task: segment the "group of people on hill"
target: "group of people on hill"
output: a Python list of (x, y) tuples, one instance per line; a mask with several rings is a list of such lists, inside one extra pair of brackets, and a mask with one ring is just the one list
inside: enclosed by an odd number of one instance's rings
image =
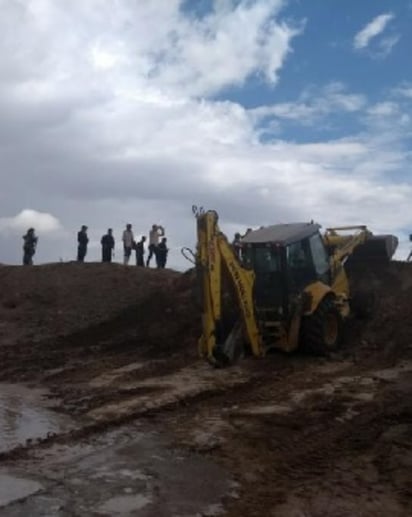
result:
[[(135, 252), (136, 260), (136, 265), (142, 267), (149, 267), (151, 259), (155, 256), (156, 266), (159, 268), (165, 268), (167, 260), (168, 251), (167, 244), (167, 240), (163, 226), (154, 224), (149, 232), (149, 236), (148, 255), (146, 261), (144, 261), (146, 236), (142, 236), (139, 241), (136, 241), (134, 235), (131, 224), (127, 224), (122, 236), (124, 255), (123, 263), (128, 266), (133, 251)], [(102, 262), (111, 262), (115, 246), (115, 240), (113, 236), (113, 232), (110, 227), (106, 234), (101, 238), (102, 254)]]
[[(161, 225), (153, 224), (149, 234), (148, 255), (145, 261), (145, 251), (146, 236), (142, 236), (139, 241), (136, 241), (134, 235), (131, 224), (127, 224), (122, 236), (123, 249), (124, 253), (123, 264), (128, 265), (133, 252), (135, 252), (136, 261), (136, 265), (142, 267), (150, 267), (150, 263), (153, 257), (155, 258), (156, 266), (161, 269), (166, 267), (168, 253), (167, 240), (165, 236), (165, 228)], [(23, 237), (23, 265), (32, 265), (38, 241), (34, 228), (30, 228)], [(115, 244), (115, 239), (113, 235), (113, 231), (110, 227), (106, 234), (101, 237), (102, 262), (111, 263), (114, 256)], [(77, 235), (77, 262), (84, 262), (87, 252), (89, 240), (87, 232), (89, 227), (82, 225)]]

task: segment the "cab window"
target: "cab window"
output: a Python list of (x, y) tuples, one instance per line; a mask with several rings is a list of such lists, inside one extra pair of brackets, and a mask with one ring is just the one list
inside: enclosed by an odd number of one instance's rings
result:
[(290, 244), (287, 248), (287, 260), (288, 268), (292, 270), (303, 270), (310, 269), (312, 265), (311, 262), (311, 258), (309, 250), (307, 241), (305, 240)]
[(253, 269), (257, 272), (275, 272), (280, 271), (280, 258), (278, 250), (274, 248), (270, 247), (257, 247), (247, 251), (244, 258), (246, 263), (250, 262), (250, 257), (253, 249)]
[(314, 234), (316, 235), (311, 236), (309, 240), (314, 265), (316, 272), (320, 277), (329, 271), (330, 267), (329, 261), (329, 257), (326, 250), (321, 237), (319, 234)]

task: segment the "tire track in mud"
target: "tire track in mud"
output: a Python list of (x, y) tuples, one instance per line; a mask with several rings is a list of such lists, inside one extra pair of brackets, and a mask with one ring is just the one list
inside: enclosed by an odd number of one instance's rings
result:
[[(72, 379), (70, 375), (65, 376), (65, 372), (42, 372), (46, 382), (42, 385), (50, 388), (52, 397), (63, 400), (61, 406), (54, 409), (74, 417), (76, 428), (67, 432), (51, 434), (45, 438), (31, 441), (27, 444), (0, 454), (0, 460), (12, 460), (28, 455), (34, 448), (48, 447), (55, 443), (66, 443), (87, 437), (123, 425), (140, 418), (151, 418), (161, 413), (171, 414), (187, 407), (195, 407), (208, 403), (218, 402), (220, 397), (230, 396), (230, 392), (236, 392), (236, 397), (248, 397), (259, 386), (274, 376), (273, 367), (267, 367), (263, 373), (259, 367), (264, 363), (251, 359), (244, 361), (243, 366), (222, 370), (216, 370), (206, 363), (197, 361), (181, 369), (171, 369), (166, 359), (155, 362), (157, 375), (149, 375), (153, 365), (149, 365), (149, 372), (145, 371), (148, 365), (137, 362), (138, 379), (134, 375), (131, 363), (119, 368), (97, 368), (97, 376), (92, 362), (90, 371), (85, 364), (80, 376), (83, 382), (77, 383), (77, 375)], [(279, 378), (292, 370), (289, 361), (281, 361), (275, 376)], [(51, 381), (55, 381), (56, 377), (60, 380), (56, 386)], [(89, 383), (84, 382), (85, 377), (89, 377)]]
[[(285, 392), (276, 396), (273, 385), (262, 386), (251, 394), (248, 400), (235, 398), (233, 392), (226, 397), (217, 394), (217, 400), (203, 408), (186, 408), (185, 412), (168, 421), (159, 414), (159, 422), (176, 436), (176, 446), (186, 446), (213, 458), (233, 473), (235, 479), (241, 487), (240, 501), (227, 500), (227, 515), (266, 515), (269, 508), (280, 508), (273, 515), (355, 515), (361, 503), (370, 510), (365, 515), (378, 515), (383, 507), (386, 515), (406, 516), (411, 507), (411, 493), (408, 474), (412, 459), (410, 439), (412, 428), (412, 411), (407, 399), (400, 395), (411, 388), (411, 361), (407, 368), (399, 367), (399, 376), (393, 376), (394, 368), (384, 371), (366, 370), (350, 383), (340, 381), (349, 378), (341, 372), (336, 376), (318, 375), (314, 370), (312, 380), (289, 379), (289, 386), (305, 394), (294, 408), (283, 411), (291, 401)], [(390, 433), (399, 430), (400, 434), (395, 445)], [(394, 453), (404, 459), (403, 465), (393, 460)], [(373, 398), (359, 396), (366, 392), (375, 394)], [(323, 388), (335, 382), (335, 391)], [(200, 441), (196, 429), (203, 429)], [(348, 406), (355, 409), (348, 415)], [(272, 410), (259, 412), (259, 408)]]
[[(261, 515), (270, 507), (286, 508), (273, 515), (296, 515), (295, 508), (302, 509), (303, 500), (312, 508), (310, 515), (338, 515), (330, 512), (331, 498), (345, 501), (353, 515), (356, 500), (376, 511), (377, 506), (363, 499), (366, 492), (392, 515), (407, 515), (403, 509), (410, 494), (399, 470), (391, 467), (392, 474), (386, 476), (388, 463), (393, 452), (391, 442), (380, 439), (382, 435), (400, 425), (411, 425), (411, 414), (396, 391), (391, 394), (390, 387), (395, 377), (392, 369), (376, 370), (348, 361), (329, 361), (297, 357), (286, 359), (275, 357), (263, 361), (245, 360), (238, 368), (238, 374), (231, 373), (237, 382), (228, 382), (229, 371), (215, 370), (198, 362), (187, 368), (195, 382), (203, 376), (205, 381), (215, 379), (211, 384), (197, 382), (198, 391), (185, 391), (180, 398), (170, 399), (170, 380), (162, 376), (164, 392), (168, 396), (144, 407), (129, 406), (127, 413), (114, 414), (107, 411), (107, 400), (102, 400), (103, 418), (73, 431), (49, 437), (29, 447), (16, 449), (5, 455), (0, 455), (0, 459), (12, 465), (19, 459), (30, 458), (32, 453), (59, 444), (69, 445), (86, 440), (138, 419), (148, 419), (175, 438), (175, 446), (203, 454), (224, 466), (234, 477), (240, 488), (241, 503), (231, 498), (225, 500), (226, 515), (233, 516), (245, 511), (248, 515)], [(88, 386), (98, 388), (107, 383), (116, 389), (128, 382), (131, 390), (156, 385), (159, 378), (155, 376), (136, 381), (130, 378), (131, 371), (115, 368), (90, 379)], [(345, 420), (348, 400), (356, 404), (357, 413)], [(366, 401), (356, 395), (371, 391), (380, 395)], [(279, 412), (277, 405), (286, 406), (296, 404), (287, 412)], [(124, 395), (130, 395), (127, 390), (120, 393), (117, 401), (121, 406)], [(368, 472), (376, 479), (375, 488), (371, 488)], [(208, 431), (196, 439), (192, 434)], [(322, 493), (322, 501), (316, 499), (316, 492)], [(411, 372), (409, 367), (400, 369), (403, 373)], [(401, 506), (394, 512), (396, 500)], [(398, 439), (406, 441), (405, 432)], [(255, 411), (263, 407), (270, 411)]]
[[(192, 369), (187, 367), (184, 389), (172, 389), (172, 384), (164, 381), (164, 377), (161, 377), (164, 386), (159, 385), (159, 378), (150, 378), (150, 382), (142, 385), (125, 390), (115, 400), (113, 407), (111, 401), (107, 405), (107, 400), (98, 398), (102, 403), (82, 417), (77, 422), (78, 427), (67, 432), (51, 434), (45, 438), (34, 440), (23, 446), (19, 446), (5, 452), (0, 453), (0, 461), (12, 460), (26, 457), (33, 449), (48, 447), (55, 443), (66, 443), (89, 437), (94, 434), (104, 432), (110, 429), (124, 425), (139, 418), (149, 418), (161, 412), (169, 412), (177, 410), (183, 405), (196, 404), (220, 392), (229, 392), (247, 384), (251, 382), (251, 378), (245, 377), (237, 377), (232, 374), (233, 380), (225, 380), (217, 384), (210, 382), (211, 373), (208, 368), (200, 368), (196, 364)], [(198, 381), (200, 371), (207, 372), (203, 383)], [(187, 373), (196, 381), (194, 383), (187, 385)], [(146, 394), (156, 392), (159, 396), (154, 398)], [(179, 375), (179, 371), (172, 376), (175, 380)], [(126, 410), (121, 410), (121, 405), (125, 404)], [(81, 398), (86, 392), (81, 391)], [(133, 401), (132, 406), (127, 402)]]

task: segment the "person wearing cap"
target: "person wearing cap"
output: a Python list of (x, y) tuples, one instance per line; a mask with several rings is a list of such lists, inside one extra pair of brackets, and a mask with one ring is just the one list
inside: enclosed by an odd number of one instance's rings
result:
[(27, 232), (23, 237), (24, 242), (23, 247), (23, 265), (33, 265), (33, 257), (35, 253), (38, 240), (38, 238), (35, 234), (34, 228), (29, 228)]
[(132, 229), (132, 225), (131, 224), (127, 224), (125, 230), (124, 230), (122, 238), (124, 250), (124, 265), (128, 265), (131, 254), (133, 249), (135, 245), (134, 236)]
[(77, 261), (80, 262), (84, 262), (85, 257), (87, 253), (87, 246), (89, 241), (87, 233), (88, 228), (86, 225), (82, 225), (81, 229), (78, 233), (77, 236), (78, 246)]
[(106, 262), (110, 263), (112, 260), (112, 256), (115, 245), (115, 241), (113, 235), (113, 231), (110, 227), (107, 232), (107, 234), (103, 235), (101, 239), (102, 253), (102, 262)]

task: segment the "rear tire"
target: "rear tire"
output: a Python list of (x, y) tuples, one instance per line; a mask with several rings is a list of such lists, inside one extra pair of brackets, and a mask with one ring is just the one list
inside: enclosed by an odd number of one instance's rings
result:
[(304, 317), (302, 324), (302, 339), (304, 347), (313, 353), (320, 355), (326, 355), (337, 350), (340, 344), (342, 336), (342, 318), (334, 302), (333, 298), (329, 296), (323, 299), (319, 304), (317, 309), (312, 315)]

